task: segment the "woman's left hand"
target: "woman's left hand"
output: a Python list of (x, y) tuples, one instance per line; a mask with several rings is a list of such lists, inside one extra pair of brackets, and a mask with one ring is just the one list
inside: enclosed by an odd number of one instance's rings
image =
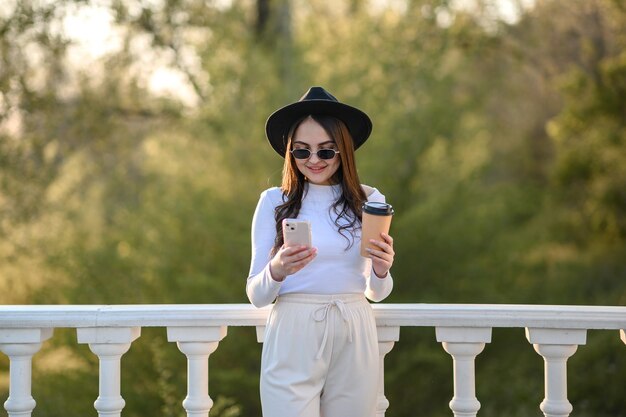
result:
[(393, 247), (393, 238), (389, 235), (381, 232), (382, 241), (371, 239), (370, 242), (380, 249), (373, 249), (369, 248), (366, 250), (370, 253), (370, 257), (372, 260), (372, 264), (374, 272), (379, 278), (384, 278), (387, 274), (393, 263), (395, 253)]

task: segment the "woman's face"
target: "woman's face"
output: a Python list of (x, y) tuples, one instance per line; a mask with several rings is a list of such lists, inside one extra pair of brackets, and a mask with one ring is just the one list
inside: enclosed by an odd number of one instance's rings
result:
[(311, 183), (319, 185), (332, 185), (331, 179), (340, 167), (340, 158), (339, 154), (335, 154), (334, 158), (322, 160), (317, 156), (316, 152), (321, 149), (337, 149), (336, 144), (320, 124), (310, 117), (308, 117), (298, 126), (292, 139), (293, 149), (307, 149), (311, 151), (311, 156), (307, 159), (298, 159), (294, 158), (298, 169), (308, 180)]

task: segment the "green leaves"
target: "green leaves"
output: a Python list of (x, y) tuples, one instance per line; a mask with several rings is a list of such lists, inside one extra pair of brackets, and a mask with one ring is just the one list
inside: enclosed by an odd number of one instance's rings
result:
[[(65, 17), (94, 3), (69, 1), (57, 2), (10, 2), (0, 8), (0, 291), (3, 303), (246, 303), (244, 288), (249, 262), (251, 217), (260, 191), (279, 183), (282, 163), (265, 142), (264, 123), (271, 110), (297, 98), (311, 85), (324, 85), (341, 100), (367, 110), (374, 122), (373, 136), (357, 154), (360, 180), (381, 190), (397, 210), (392, 227), (397, 253), (391, 302), (624, 304), (626, 217), (626, 64), (623, 5), (614, 1), (550, 0), (522, 10), (518, 22), (500, 20), (489, 2), (462, 11), (452, 2), (396, 2), (374, 7), (352, 1), (208, 2), (192, 0), (153, 2), (112, 2), (109, 7), (119, 45), (98, 59), (77, 67), (71, 53), (74, 42), (62, 29)], [(396, 415), (412, 415), (417, 408), (432, 416), (446, 413), (452, 379), (448, 359), (425, 329), (413, 329), (388, 356), (386, 389)], [(541, 395), (540, 364), (521, 334), (506, 330), (478, 360), (479, 392), (484, 417), (535, 412)], [(128, 416), (179, 413), (184, 390), (184, 357), (155, 329), (134, 343), (124, 369)], [(249, 329), (234, 329), (220, 345), (211, 374), (214, 415), (260, 415), (257, 391), (260, 348)], [(35, 385), (41, 380), (48, 405), (34, 410), (46, 415), (82, 415), (92, 407), (95, 365), (91, 353), (78, 350), (72, 337), (56, 338), (40, 368), (35, 360)], [(620, 362), (590, 344), (587, 356), (595, 365), (570, 384), (584, 412), (595, 417), (613, 416), (626, 408), (621, 397), (588, 396), (589, 387), (609, 374), (617, 387), (625, 383), (611, 369)], [(179, 84), (162, 95), (152, 76), (158, 72), (173, 75)], [(500, 375), (510, 357), (516, 357), (515, 377), (503, 388)], [(406, 377), (428, 374), (417, 390), (407, 391)], [(74, 357), (71, 373), (61, 371), (60, 358)], [(68, 394), (87, 405), (72, 407)], [(441, 401), (427, 409), (423, 405), (440, 396)]]

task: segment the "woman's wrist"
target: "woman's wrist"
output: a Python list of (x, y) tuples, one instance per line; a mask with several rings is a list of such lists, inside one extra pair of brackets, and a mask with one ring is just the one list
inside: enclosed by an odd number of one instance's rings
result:
[(389, 270), (386, 270), (383, 274), (379, 274), (374, 267), (372, 268), (374, 273), (379, 279), (383, 279), (387, 277)]
[(272, 262), (270, 262), (269, 266), (269, 270), (270, 276), (274, 281), (279, 282), (283, 282), (286, 277), (286, 276), (276, 273), (276, 268), (273, 268), (272, 266)]

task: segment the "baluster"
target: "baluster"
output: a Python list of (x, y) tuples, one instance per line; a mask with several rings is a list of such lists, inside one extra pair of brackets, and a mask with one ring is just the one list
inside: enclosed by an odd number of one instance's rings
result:
[(390, 404), (384, 393), (384, 359), (386, 354), (390, 352), (394, 345), (399, 339), (399, 335), (400, 327), (398, 326), (390, 327), (378, 326), (377, 329), (379, 352), (379, 382), (376, 417), (383, 417)]
[(455, 417), (475, 417), (481, 406), (475, 395), (475, 358), (491, 340), (491, 328), (436, 327), (436, 340), (442, 343), (443, 349), (453, 357), (454, 395), (449, 405)]
[(96, 328), (77, 328), (78, 343), (88, 343), (91, 351), (99, 357), (99, 395), (94, 404), (99, 416), (120, 417), (125, 402), (121, 395), (120, 379), (121, 373), (120, 368), (122, 355), (128, 351), (132, 342), (140, 336), (141, 327), (100, 327)]
[(219, 343), (226, 335), (227, 329), (226, 325), (216, 327), (167, 327), (168, 342), (177, 342), (178, 349), (186, 355), (188, 360), (187, 371), (187, 395), (182, 404), (187, 413), (187, 417), (207, 417), (213, 403), (208, 393), (208, 363), (209, 355), (217, 349)]
[(566, 361), (576, 352), (578, 345), (586, 344), (586, 329), (556, 329), (526, 328), (526, 336), (529, 342), (533, 344), (534, 348), (544, 359), (545, 397), (539, 407), (546, 417), (565, 417), (569, 416), (573, 408), (567, 397), (567, 372)]
[(9, 417), (19, 416), (22, 417), (29, 417), (36, 405), (31, 393), (32, 377), (32, 356), (40, 349), (42, 342), (50, 338), (53, 333), (53, 329), (49, 328), (34, 328), (28, 329), (8, 328), (4, 328), (0, 330), (0, 350), (8, 356), (10, 361), (10, 377), (9, 396), (4, 405)]
[(264, 343), (265, 334), (266, 326), (264, 325), (258, 325), (256, 326), (256, 330), (257, 342), (260, 343)]

